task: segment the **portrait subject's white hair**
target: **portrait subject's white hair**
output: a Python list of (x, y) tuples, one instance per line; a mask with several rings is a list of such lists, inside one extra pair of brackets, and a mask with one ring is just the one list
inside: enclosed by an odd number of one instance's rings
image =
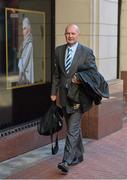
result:
[(31, 26), (30, 21), (28, 18), (29, 17), (25, 17), (23, 20), (23, 28), (26, 27), (24, 28), (29, 28), (30, 30)]

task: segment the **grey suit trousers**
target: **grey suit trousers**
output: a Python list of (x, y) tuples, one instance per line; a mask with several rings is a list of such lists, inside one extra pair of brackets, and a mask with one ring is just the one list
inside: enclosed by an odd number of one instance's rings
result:
[(80, 110), (80, 109), (78, 110), (72, 114), (65, 114), (66, 123), (67, 127), (67, 132), (66, 136), (64, 152), (63, 161), (69, 162), (67, 163), (70, 164), (71, 164), (74, 159), (79, 157), (83, 156), (84, 148), (82, 142), (81, 126), (81, 122), (82, 114), (83, 114)]

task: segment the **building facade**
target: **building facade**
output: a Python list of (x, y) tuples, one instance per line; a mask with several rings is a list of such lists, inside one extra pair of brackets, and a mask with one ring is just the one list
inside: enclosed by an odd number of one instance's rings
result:
[(81, 34), (80, 38), (81, 42), (92, 48), (94, 50), (99, 71), (102, 73), (107, 80), (112, 80), (117, 78), (117, 57), (118, 35), (118, 0), (68, 0), (70, 1), (64, 0), (66, 1), (60, 0), (56, 0), (56, 45), (61, 43), (64, 42), (63, 36), (64, 32), (64, 27), (69, 23), (77, 23), (80, 28)]
[[(67, 24), (73, 23), (78, 25), (80, 29), (80, 42), (93, 49), (96, 59), (97, 66), (99, 71), (109, 83), (115, 80), (121, 78), (121, 72), (127, 73), (127, 63), (126, 58), (127, 54), (126, 49), (127, 30), (126, 15), (127, 4), (126, 0), (12, 0), (14, 1), (6, 0), (0, 0), (0, 124), (1, 140), (6, 136), (10, 136), (15, 130), (16, 134), (19, 130), (24, 133), (24, 129), (30, 129), (37, 126), (38, 120), (46, 111), (50, 105), (50, 96), (52, 63), (54, 58), (54, 50), (56, 46), (65, 43), (64, 35), (64, 31)], [(18, 84), (18, 55), (19, 45), (22, 40), (22, 19), (27, 16), (30, 20), (32, 29), (34, 53), (35, 75), (36, 80), (34, 84)], [(39, 146), (39, 145), (48, 143), (49, 141), (42, 143), (41, 140), (32, 144), (30, 148), (26, 148), (23, 152)], [(16, 151), (17, 155), (22, 152)]]

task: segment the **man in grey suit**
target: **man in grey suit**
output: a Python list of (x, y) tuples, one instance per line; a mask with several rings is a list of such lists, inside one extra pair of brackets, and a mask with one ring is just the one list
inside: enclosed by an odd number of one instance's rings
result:
[[(96, 69), (95, 58), (91, 49), (79, 43), (79, 36), (80, 32), (78, 26), (74, 24), (69, 24), (65, 29), (65, 38), (67, 43), (63, 45), (57, 47), (55, 53), (55, 59), (53, 77), (52, 81), (51, 100), (56, 102), (57, 96), (59, 93), (59, 98), (61, 106), (62, 106), (67, 127), (66, 139), (64, 151), (63, 160), (58, 164), (58, 168), (62, 171), (60, 172), (68, 173), (69, 169), (70, 166), (73, 165), (77, 164), (83, 161), (83, 156), (84, 148), (82, 142), (81, 128), (80, 127), (82, 116), (85, 111), (86, 110), (82, 110), (80, 102), (75, 102), (71, 101), (68, 97), (68, 89), (71, 83), (75, 84), (78, 86), (80, 86), (81, 81), (77, 78), (76, 73), (79, 65), (85, 64), (87, 65), (92, 64)], [(89, 107), (93, 106), (91, 100), (88, 104)], [(68, 48), (71, 48), (71, 55), (69, 54), (68, 53)], [(69, 60), (68, 62), (66, 61)], [(87, 108), (87, 103), (86, 106)]]

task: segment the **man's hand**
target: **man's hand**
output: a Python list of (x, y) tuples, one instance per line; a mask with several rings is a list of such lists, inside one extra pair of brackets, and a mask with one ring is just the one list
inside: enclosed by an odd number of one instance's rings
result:
[(51, 101), (56, 101), (56, 97), (58, 96), (54, 95), (51, 95)]
[(77, 78), (75, 74), (74, 75), (72, 78), (72, 82), (75, 84), (79, 84), (82, 83), (78, 80), (77, 79)]

